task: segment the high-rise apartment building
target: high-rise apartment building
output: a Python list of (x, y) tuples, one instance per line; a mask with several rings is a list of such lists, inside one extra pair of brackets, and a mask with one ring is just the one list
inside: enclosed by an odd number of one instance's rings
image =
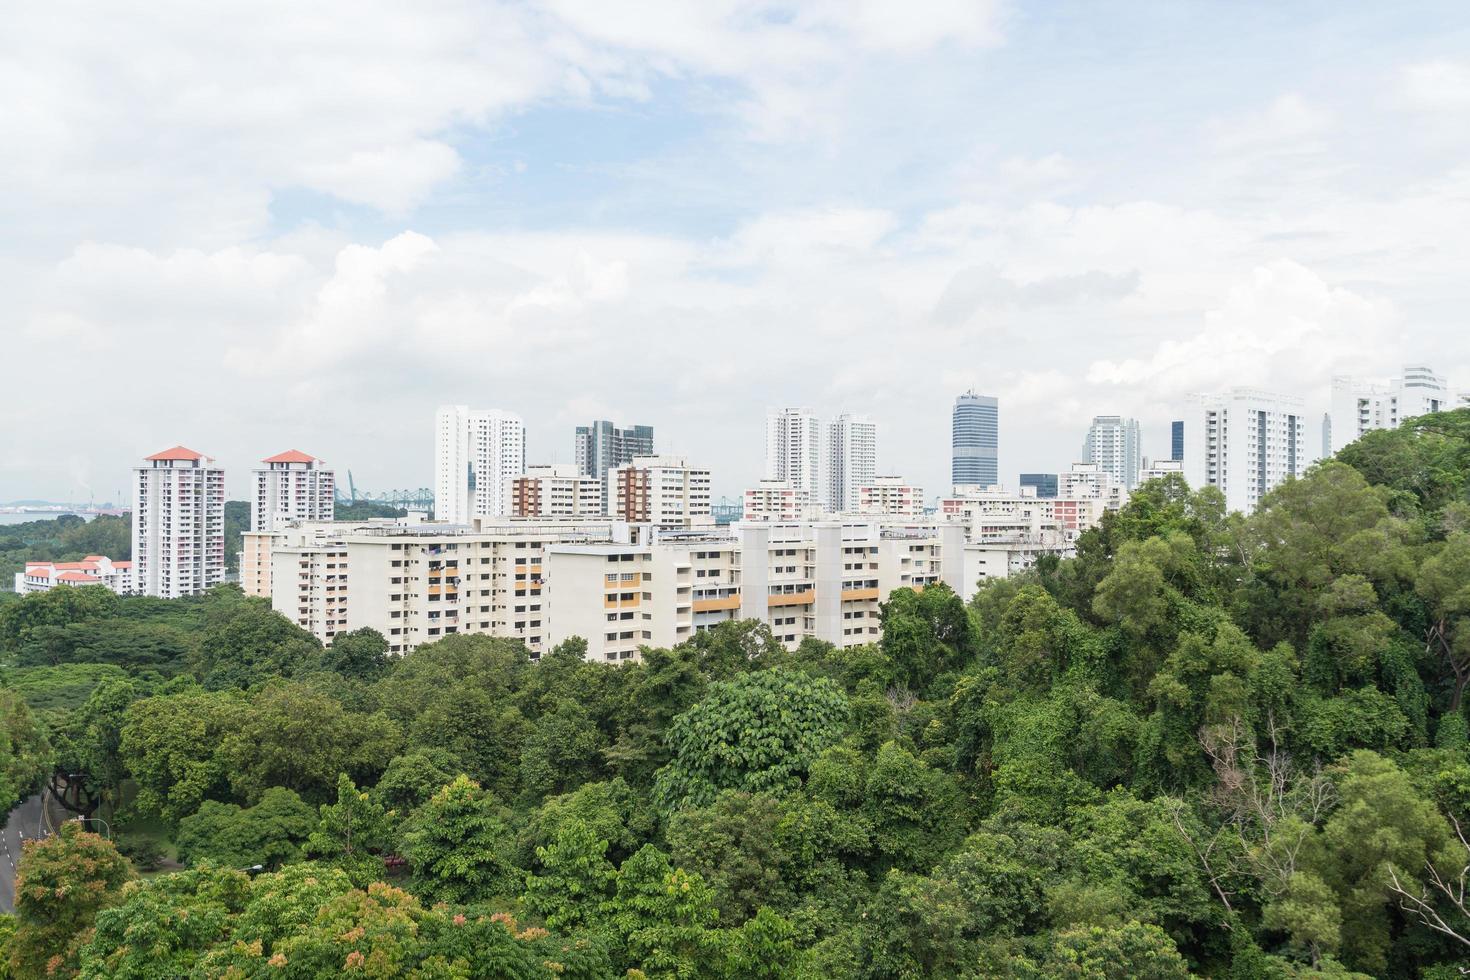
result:
[(998, 421), (998, 401), (995, 397), (978, 395), (973, 390), (956, 397), (952, 418), (952, 483), (957, 486), (973, 486), (986, 487), (999, 485), (998, 464), (999, 426)]
[(607, 480), (610, 498), (609, 515), (630, 523), (647, 523), (666, 528), (686, 528), (713, 524), (710, 470), (690, 467), (685, 456), (656, 455), (636, 458), (625, 466), (609, 470)]
[(594, 476), (578, 474), (576, 466), (568, 464), (530, 466), (522, 476), (511, 477), (510, 500), (511, 516), (526, 518), (598, 517), (604, 514), (603, 482)]
[(525, 426), (520, 416), (498, 410), (482, 411), (459, 406), (440, 406), (435, 417), (435, 516), (440, 520), (466, 524), (474, 517), (503, 516), (510, 512), (509, 479), (525, 471)]
[(225, 579), (224, 529), (224, 472), (212, 459), (180, 445), (145, 458), (145, 465), (135, 468), (132, 534), (133, 589), (143, 594), (167, 599), (203, 592)]
[(797, 490), (784, 480), (760, 480), (756, 487), (746, 488), (743, 497), (743, 521), (794, 521), (802, 519), (813, 510), (806, 492)]
[(269, 532), (286, 521), (330, 521), (334, 518), (335, 502), (334, 474), (321, 460), (296, 450), (290, 450), (263, 460), (264, 467), (254, 470), (254, 491), (250, 501), (251, 515), (250, 530), (254, 532)]
[(1306, 445), (1302, 399), (1255, 389), (1237, 387), (1224, 394), (1203, 394), (1192, 396), (1186, 435), (1188, 448), (1184, 469), (1190, 487), (1216, 486), (1224, 493), (1229, 509), (1248, 513), (1254, 510), (1269, 491), (1287, 479), (1302, 476), (1317, 454)]
[(767, 412), (764, 479), (783, 481), (797, 491), (805, 494), (810, 503), (825, 508), (831, 505), (829, 497), (830, 483), (828, 457), (824, 451), (824, 444), (828, 431), (822, 420), (808, 408), (787, 408)]
[(1371, 430), (1395, 428), (1409, 418), (1455, 408), (1456, 401), (1445, 380), (1423, 365), (1404, 366), (1402, 375), (1384, 384), (1347, 376), (1334, 376), (1330, 416), (1324, 427), (1324, 443), (1330, 443), (1330, 452), (1334, 454)]
[(1058, 494), (1059, 482), (1057, 473), (1020, 473), (1019, 478), (1019, 486), (1024, 489), (1029, 487), (1034, 489), (1036, 497), (1042, 499), (1055, 498)]
[(1092, 421), (1085, 438), (1081, 453), (1081, 462), (1090, 463), (1111, 474), (1115, 483), (1129, 489), (1135, 485), (1142, 458), (1140, 448), (1140, 426), (1136, 419), (1117, 416), (1096, 416)]
[(574, 459), (578, 474), (603, 481), (610, 469), (626, 465), (636, 457), (655, 455), (653, 426), (641, 425), (619, 427), (609, 420), (597, 420), (586, 426), (578, 426), (575, 431)]
[(1171, 460), (1182, 461), (1184, 457), (1184, 450), (1185, 446), (1184, 433), (1185, 424), (1183, 420), (1173, 420), (1171, 424)]
[(875, 478), (877, 461), (877, 426), (865, 416), (843, 414), (827, 423), (827, 439), (828, 505), (833, 512), (856, 512), (859, 508), (859, 488), (871, 484)]

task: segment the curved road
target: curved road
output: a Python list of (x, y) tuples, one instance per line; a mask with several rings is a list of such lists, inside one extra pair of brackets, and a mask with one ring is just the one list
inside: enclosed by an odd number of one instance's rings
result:
[(0, 913), (12, 913), (14, 909), (16, 865), (20, 858), (22, 841), (43, 837), (41, 795), (37, 794), (27, 799), (10, 812), (4, 827), (0, 831)]

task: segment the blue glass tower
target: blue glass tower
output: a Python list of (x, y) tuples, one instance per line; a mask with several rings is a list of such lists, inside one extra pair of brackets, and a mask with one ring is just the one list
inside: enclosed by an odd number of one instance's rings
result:
[(952, 483), (958, 485), (989, 486), (998, 484), (998, 402), (995, 397), (978, 395), (972, 390), (958, 397), (955, 402), (952, 420)]
[(1176, 461), (1184, 459), (1184, 423), (1181, 419), (1171, 422), (1171, 434), (1172, 452), (1171, 459)]

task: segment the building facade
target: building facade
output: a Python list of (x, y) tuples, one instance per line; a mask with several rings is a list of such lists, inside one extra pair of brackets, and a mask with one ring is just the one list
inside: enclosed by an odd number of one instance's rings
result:
[(530, 466), (522, 476), (511, 477), (509, 493), (511, 516), (526, 518), (546, 518), (599, 517), (605, 515), (605, 501), (602, 480), (579, 473), (576, 466), (569, 464)]
[(1080, 461), (1091, 464), (1109, 473), (1118, 485), (1130, 489), (1135, 485), (1142, 460), (1140, 444), (1140, 426), (1136, 419), (1117, 416), (1096, 416), (1092, 421), (1083, 443)]
[(1035, 491), (1035, 496), (1039, 498), (1055, 498), (1058, 494), (1059, 481), (1057, 473), (1021, 473), (1019, 477), (1019, 486), (1023, 489), (1030, 487)]
[(262, 460), (264, 466), (253, 471), (254, 486), (250, 504), (251, 512), (250, 531), (269, 531), (290, 521), (329, 521), (333, 519), (335, 508), (335, 485), (333, 472), (321, 460), (296, 450), (290, 450)]
[(786, 408), (767, 412), (764, 479), (784, 482), (805, 495), (810, 503), (825, 509), (831, 505), (828, 496), (830, 484), (827, 456), (824, 449), (827, 428), (823, 421), (808, 408)]
[(647, 524), (665, 528), (684, 528), (713, 524), (711, 477), (709, 470), (691, 467), (685, 457), (666, 454), (636, 458), (628, 465), (610, 470), (607, 479), (609, 498), (608, 515), (630, 523)]
[(989, 487), (999, 485), (998, 454), (999, 438), (998, 401), (995, 397), (979, 395), (972, 391), (957, 396), (952, 415), (952, 463), (951, 482), (956, 486)]
[(435, 518), (463, 524), (477, 517), (508, 515), (510, 508), (508, 492), (510, 478), (522, 474), (525, 468), (525, 426), (520, 416), (498, 410), (482, 411), (460, 405), (439, 407), (435, 420)]
[(224, 470), (203, 455), (180, 445), (150, 456), (134, 472), (131, 546), (133, 590), (152, 597), (173, 598), (202, 592), (225, 580), (224, 529)]
[(1153, 480), (1173, 476), (1185, 477), (1183, 460), (1175, 459), (1150, 461), (1145, 457), (1139, 476), (1140, 484)]
[(99, 585), (119, 594), (127, 594), (133, 591), (130, 561), (114, 561), (103, 555), (88, 555), (83, 560), (70, 562), (27, 561), (24, 569), (14, 575), (14, 591), (22, 595), (49, 590), (53, 588)]
[(1188, 451), (1183, 469), (1190, 487), (1216, 486), (1223, 492), (1229, 509), (1250, 514), (1268, 492), (1286, 480), (1302, 476), (1316, 455), (1308, 446), (1305, 434), (1302, 399), (1257, 389), (1239, 387), (1222, 394), (1204, 394), (1192, 396), (1186, 432)]
[(1333, 455), (1371, 430), (1395, 428), (1410, 418), (1454, 408), (1457, 402), (1446, 381), (1426, 365), (1404, 366), (1401, 376), (1383, 383), (1347, 376), (1334, 376), (1330, 413), (1324, 425), (1324, 443)]
[(754, 487), (745, 489), (743, 496), (743, 521), (798, 521), (809, 515), (814, 509), (810, 503), (808, 494), (791, 486), (786, 480), (762, 480)]
[(609, 470), (629, 464), (635, 457), (655, 455), (653, 426), (639, 425), (620, 427), (607, 420), (597, 420), (586, 426), (578, 426), (575, 431), (574, 457), (577, 474), (595, 479), (601, 484)]
[(865, 416), (843, 414), (827, 423), (827, 504), (833, 512), (855, 512), (860, 509), (859, 488), (871, 484), (875, 477), (877, 464), (877, 426)]
[(900, 476), (878, 476), (858, 488), (856, 512), (864, 516), (886, 516), (918, 519), (924, 515), (923, 488), (908, 483)]

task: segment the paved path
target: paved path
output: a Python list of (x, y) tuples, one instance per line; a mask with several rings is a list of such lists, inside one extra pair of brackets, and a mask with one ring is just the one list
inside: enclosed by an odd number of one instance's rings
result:
[(12, 913), (14, 909), (16, 865), (20, 858), (22, 841), (43, 837), (41, 795), (37, 794), (27, 799), (10, 812), (4, 828), (0, 830), (0, 913)]

